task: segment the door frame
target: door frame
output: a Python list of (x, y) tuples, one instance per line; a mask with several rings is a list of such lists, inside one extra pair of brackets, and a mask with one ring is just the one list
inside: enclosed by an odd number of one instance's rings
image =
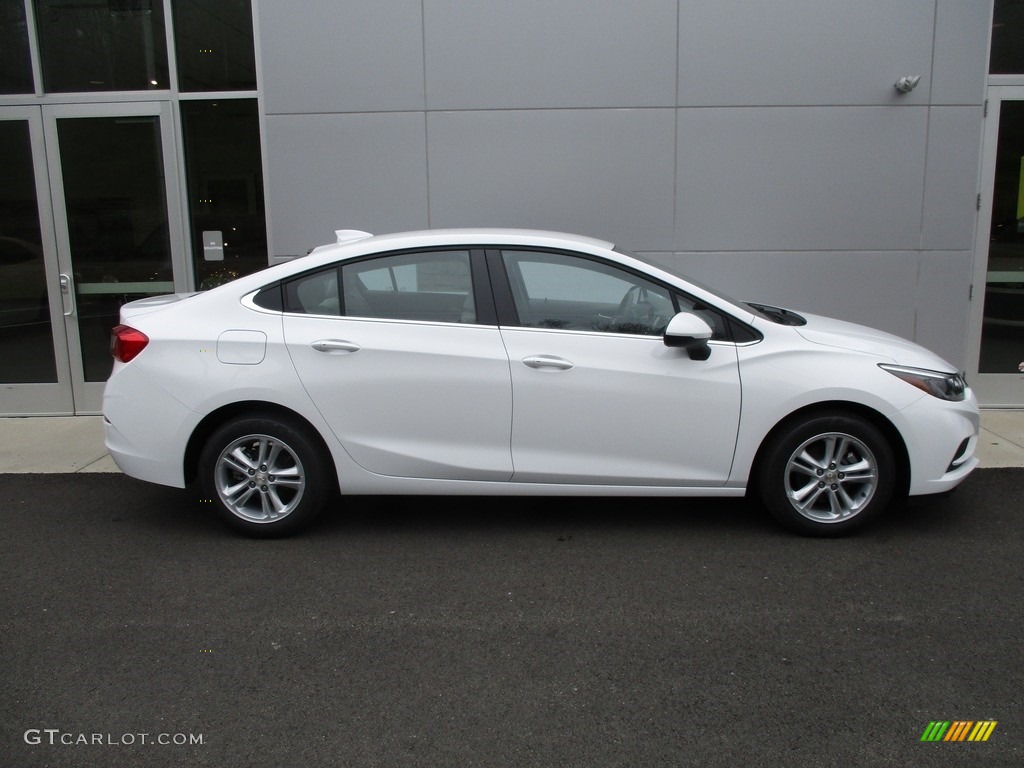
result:
[[(1024, 408), (1024, 373), (979, 373), (980, 359), (991, 228), (1001, 106), (1004, 101), (1024, 101), (1024, 85), (997, 85), (989, 84), (987, 99), (987, 116), (984, 124), (981, 159), (980, 200), (976, 233), (969, 326), (967, 375), (981, 405), (992, 408)], [(1024, 348), (1020, 359), (1024, 360)]]

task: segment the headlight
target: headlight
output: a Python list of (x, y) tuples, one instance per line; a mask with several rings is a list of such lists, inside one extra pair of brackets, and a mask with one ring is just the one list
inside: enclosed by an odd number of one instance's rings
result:
[(894, 375), (928, 394), (943, 400), (952, 401), (961, 401), (965, 399), (966, 383), (965, 378), (960, 373), (950, 373), (879, 363), (879, 367)]

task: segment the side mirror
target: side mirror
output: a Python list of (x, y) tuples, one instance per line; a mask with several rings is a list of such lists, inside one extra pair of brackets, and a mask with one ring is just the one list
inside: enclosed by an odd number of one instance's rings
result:
[(665, 330), (663, 340), (667, 347), (686, 348), (691, 359), (698, 360), (708, 360), (711, 350), (707, 342), (711, 339), (713, 331), (706, 321), (691, 312), (680, 312), (671, 318)]

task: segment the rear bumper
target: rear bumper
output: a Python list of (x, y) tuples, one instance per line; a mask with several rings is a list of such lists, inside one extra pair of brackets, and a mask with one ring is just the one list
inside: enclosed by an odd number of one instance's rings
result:
[(198, 420), (197, 415), (159, 387), (136, 366), (117, 364), (104, 390), (103, 409), (106, 447), (117, 466), (127, 475), (141, 480), (179, 488), (185, 487), (184, 470), (184, 454), (188, 438)]

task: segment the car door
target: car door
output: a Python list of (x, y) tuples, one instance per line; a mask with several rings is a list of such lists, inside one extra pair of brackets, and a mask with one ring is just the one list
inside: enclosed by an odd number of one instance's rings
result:
[(309, 396), (354, 461), (373, 473), (401, 477), (507, 481), (512, 471), (510, 447), (511, 393), (509, 362), (493, 317), (493, 302), (480, 305), (474, 293), (472, 272), (484, 269), (480, 253), (474, 266), (468, 250), (391, 254), (335, 266), (298, 277), (284, 285), (284, 335), (293, 363)]
[[(514, 318), (502, 309), (501, 334), (510, 358), (514, 398), (512, 431), (513, 481), (624, 485), (723, 485), (728, 478), (735, 446), (740, 412), (740, 387), (737, 347), (726, 339), (712, 342), (708, 360), (692, 360), (685, 349), (665, 346), (662, 335), (666, 324), (677, 309), (693, 308), (683, 296), (642, 276), (602, 260), (566, 253), (506, 250), (492, 255), (493, 273), (505, 272), (508, 300), (498, 302), (515, 306)], [(726, 318), (709, 311), (704, 315), (719, 327), (718, 337), (726, 337)]]

